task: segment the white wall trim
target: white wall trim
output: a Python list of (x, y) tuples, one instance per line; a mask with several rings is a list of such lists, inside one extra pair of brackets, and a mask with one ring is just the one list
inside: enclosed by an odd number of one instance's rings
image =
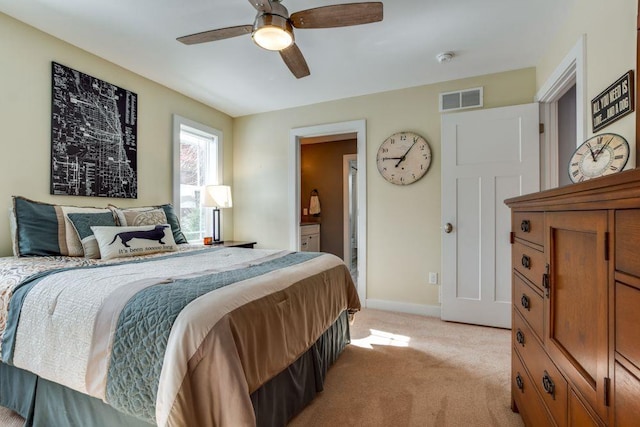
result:
[(366, 187), (366, 120), (362, 119), (353, 121), (325, 124), (290, 129), (289, 158), (289, 221), (290, 250), (299, 250), (300, 238), (300, 190), (301, 186), (300, 179), (300, 138), (349, 133), (357, 133), (357, 156), (358, 176), (357, 180), (358, 194), (358, 209), (359, 213), (357, 227), (358, 239), (358, 272), (357, 289), (361, 302), (366, 300), (367, 247), (366, 236), (367, 205), (366, 198), (367, 194)]
[[(180, 174), (175, 171), (180, 171), (180, 132), (181, 124), (214, 136), (217, 138), (217, 182), (212, 182), (209, 184), (223, 184), (223, 169), (224, 165), (223, 148), (224, 143), (222, 131), (173, 113), (173, 125), (172, 134), (173, 138), (172, 157), (172, 204), (179, 217), (180, 215)], [(220, 226), (222, 231), (224, 224), (224, 209), (221, 217)], [(213, 225), (207, 220), (208, 227)]]
[(535, 100), (540, 103), (540, 116), (545, 126), (545, 132), (542, 136), (542, 144), (543, 162), (545, 171), (542, 189), (554, 188), (558, 186), (559, 179), (557, 167), (558, 161), (557, 102), (574, 83), (576, 87), (576, 147), (585, 140), (587, 133), (587, 104), (586, 100), (587, 90), (586, 67), (586, 35), (583, 34), (547, 80), (541, 87), (535, 96)]
[[(350, 251), (351, 245), (350, 224), (349, 207), (350, 203), (349, 184), (349, 178), (351, 171), (349, 162), (355, 159), (357, 163), (357, 154), (348, 154), (343, 156), (343, 260), (349, 267), (351, 266)], [(357, 187), (357, 181), (356, 183), (356, 189)], [(357, 188), (356, 190), (356, 196), (357, 194)]]
[(441, 307), (439, 306), (417, 304), (383, 300), (371, 299), (366, 299), (366, 306), (368, 308), (396, 312), (441, 318)]

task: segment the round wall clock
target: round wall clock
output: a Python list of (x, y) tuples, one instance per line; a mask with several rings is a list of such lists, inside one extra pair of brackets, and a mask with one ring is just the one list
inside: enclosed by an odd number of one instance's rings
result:
[(575, 151), (571, 158), (568, 166), (568, 170), (570, 178), (574, 183), (584, 181), (593, 178), (611, 174), (622, 171), (628, 160), (629, 156), (629, 146), (625, 138), (619, 135), (610, 133), (605, 133), (591, 137), (579, 146)]
[(378, 170), (383, 177), (392, 184), (401, 185), (408, 185), (420, 179), (427, 171), (430, 165), (432, 158), (430, 147), (426, 140), (421, 136), (411, 132), (400, 132), (392, 135), (385, 140), (380, 146), (377, 155), (377, 166)]

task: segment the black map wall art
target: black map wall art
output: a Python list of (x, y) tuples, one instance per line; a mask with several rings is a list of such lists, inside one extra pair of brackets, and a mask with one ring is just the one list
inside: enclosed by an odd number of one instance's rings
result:
[(52, 62), (52, 109), (51, 194), (127, 198), (137, 198), (137, 94), (57, 63)]

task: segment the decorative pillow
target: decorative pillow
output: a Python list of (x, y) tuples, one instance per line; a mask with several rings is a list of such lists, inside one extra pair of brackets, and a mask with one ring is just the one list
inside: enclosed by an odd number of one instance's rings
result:
[(91, 258), (96, 259), (100, 258), (100, 252), (98, 244), (91, 228), (91, 226), (116, 226), (116, 222), (111, 212), (106, 212), (104, 213), (91, 213), (87, 214), (81, 213), (70, 213), (68, 216), (82, 244), (84, 255), (87, 258)]
[(189, 243), (181, 230), (181, 229), (178, 217), (175, 212), (173, 207), (170, 203), (158, 206), (152, 206), (132, 208), (119, 208), (109, 204), (109, 208), (113, 210), (119, 222), (119, 225), (136, 225), (130, 223), (128, 218), (126, 217), (128, 212), (140, 212), (150, 211), (158, 209), (162, 209), (164, 212), (166, 217), (166, 221), (171, 227), (174, 239), (177, 244)]
[(126, 257), (161, 252), (177, 251), (177, 247), (169, 224), (158, 224), (160, 225), (138, 226), (110, 227), (98, 226), (90, 226), (93, 232), (97, 241), (102, 259), (108, 259), (122, 257)]
[(154, 209), (142, 208), (134, 208), (130, 209), (113, 209), (118, 219), (118, 225), (123, 226), (134, 226), (149, 225), (166, 224), (168, 223), (166, 215), (163, 209), (159, 208)]
[(68, 217), (68, 213), (107, 213), (111, 211), (106, 208), (90, 208), (51, 204), (34, 201), (18, 196), (13, 196), (13, 209), (15, 213), (16, 227), (16, 256), (44, 256), (51, 255), (80, 256), (84, 254), (82, 245), (75, 230)]

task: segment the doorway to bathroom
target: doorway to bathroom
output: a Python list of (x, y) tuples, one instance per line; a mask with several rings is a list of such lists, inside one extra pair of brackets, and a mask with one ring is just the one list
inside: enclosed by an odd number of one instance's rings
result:
[[(295, 250), (301, 250), (301, 244), (309, 242), (308, 236), (312, 229), (318, 230), (315, 225), (303, 229), (303, 220), (307, 226), (319, 217), (320, 241), (321, 251), (333, 253), (345, 260), (353, 275), (361, 302), (365, 307), (366, 301), (366, 120), (326, 124), (292, 129), (290, 133), (290, 159), (289, 163), (290, 205), (290, 247)], [(303, 187), (302, 176), (305, 172), (301, 154), (303, 147), (335, 143), (350, 138), (357, 151), (339, 153), (336, 169), (324, 170), (319, 165), (320, 177)], [(344, 154), (353, 154), (355, 158), (354, 169), (358, 172), (352, 176), (352, 194), (347, 196), (347, 206), (350, 200), (352, 217), (346, 220), (344, 216), (344, 158)], [(329, 215), (337, 218), (337, 238), (323, 237), (325, 231), (332, 231), (324, 227)], [(311, 212), (311, 199), (312, 193), (317, 196), (320, 210), (319, 215), (315, 218)], [(323, 190), (321, 183), (329, 177), (339, 183), (331, 190)], [(345, 249), (345, 234), (354, 237), (353, 247)], [(337, 207), (331, 207), (331, 201), (336, 195), (339, 200)], [(349, 226), (349, 231), (345, 232), (345, 221)], [(314, 213), (317, 207), (314, 201)]]

